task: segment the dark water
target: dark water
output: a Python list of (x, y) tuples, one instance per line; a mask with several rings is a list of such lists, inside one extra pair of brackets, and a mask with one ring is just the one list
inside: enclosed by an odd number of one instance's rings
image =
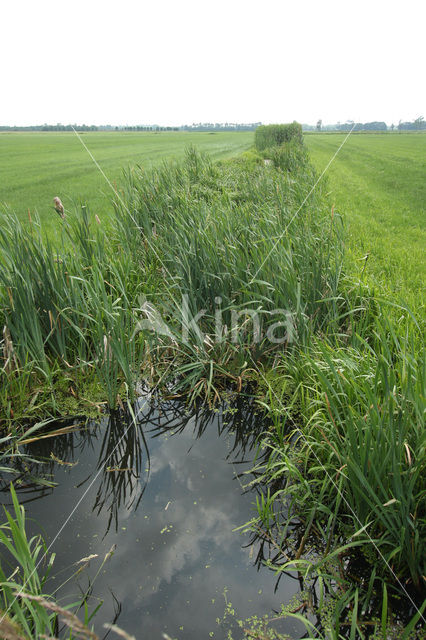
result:
[[(224, 589), (239, 618), (270, 613), (300, 590), (296, 578), (285, 577), (274, 592), (277, 578), (271, 570), (256, 561), (260, 547), (248, 534), (235, 530), (255, 515), (256, 492), (242, 490), (251, 476), (239, 477), (249, 466), (254, 453), (254, 437), (264, 426), (249, 400), (240, 398), (231, 405), (223, 406), (216, 411), (196, 410), (189, 412), (181, 402), (158, 403), (144, 399), (139, 402), (136, 422), (127, 416), (105, 418), (100, 424), (91, 424), (75, 432), (39, 441), (27, 447), (27, 453), (48, 461), (41, 465), (31, 465), (30, 472), (56, 482), (54, 489), (33, 484), (27, 473), (23, 474), (18, 488), (20, 502), (24, 502), (32, 533), (42, 531), (57, 555), (47, 591), (53, 593), (80, 565), (75, 564), (82, 558), (97, 553), (87, 569), (58, 590), (58, 599), (63, 604), (75, 601), (91, 586), (91, 608), (103, 599), (103, 604), (95, 619), (95, 630), (103, 636), (102, 623), (114, 621), (138, 639), (162, 638), (164, 632), (177, 639), (226, 638), (229, 624), (217, 624), (217, 618), (223, 618), (225, 606)], [(300, 631), (290, 619), (280, 629), (300, 638)], [(114, 544), (115, 552), (102, 567), (102, 560)], [(5, 485), (1, 497), (5, 505), (10, 501)]]

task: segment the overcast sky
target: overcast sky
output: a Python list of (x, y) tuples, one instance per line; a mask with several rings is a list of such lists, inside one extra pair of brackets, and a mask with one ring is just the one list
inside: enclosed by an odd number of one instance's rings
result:
[(389, 124), (426, 115), (425, 51), (426, 5), (423, 1), (338, 0), (225, 0), (123, 0), (112, 2), (105, 0), (15, 0), (2, 3), (0, 45), (0, 124), (78, 123), (93, 124), (181, 124), (197, 122), (285, 122), (295, 119), (303, 123), (330, 122), (385, 120)]

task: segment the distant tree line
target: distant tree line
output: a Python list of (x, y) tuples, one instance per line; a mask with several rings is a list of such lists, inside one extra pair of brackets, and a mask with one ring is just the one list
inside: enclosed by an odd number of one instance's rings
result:
[(80, 132), (91, 131), (136, 131), (149, 132), (172, 131), (253, 131), (263, 123), (260, 122), (246, 124), (242, 123), (194, 123), (190, 125), (174, 126), (161, 126), (156, 124), (148, 125), (122, 125), (118, 126), (110, 125), (84, 125), (70, 124), (64, 125), (60, 123), (53, 125), (48, 124), (24, 126), (12, 126), (0, 125), (0, 131), (73, 131), (73, 129)]
[(389, 129), (384, 121), (377, 121), (365, 123), (354, 123), (354, 121), (347, 121), (344, 123), (331, 124), (327, 125), (322, 125), (322, 121), (319, 119), (316, 125), (311, 125), (303, 124), (302, 127), (304, 131), (352, 131), (386, 131)]
[(354, 132), (361, 131), (393, 131), (397, 129), (400, 131), (413, 131), (426, 130), (426, 123), (423, 117), (421, 116), (411, 122), (404, 122), (400, 121), (396, 127), (393, 123), (389, 128), (384, 121), (376, 121), (364, 123), (356, 123), (353, 121), (349, 120), (344, 123), (331, 124), (323, 126), (322, 123), (322, 119), (317, 121), (316, 125), (302, 124), (303, 131), (338, 131), (347, 132), (353, 130)]
[(156, 124), (148, 125), (116, 126), (114, 130), (137, 131), (152, 131), (156, 132), (165, 131), (254, 131), (257, 127), (261, 125), (261, 122), (247, 124), (239, 123), (194, 123), (190, 125), (186, 124), (181, 126), (160, 126)]
[(184, 125), (178, 128), (179, 130), (194, 131), (253, 131), (259, 126), (261, 126), (262, 122), (248, 123), (210, 123), (194, 123), (191, 125)]
[[(14, 126), (0, 125), (0, 131), (71, 131), (75, 130), (79, 132), (100, 131), (132, 131), (151, 132), (174, 131), (204, 131), (208, 132), (233, 131), (253, 131), (262, 126), (262, 122), (248, 123), (205, 123), (186, 124), (181, 126), (161, 126), (157, 124), (145, 125), (87, 125), (69, 124), (65, 125), (60, 123), (24, 126)], [(338, 131), (347, 132), (352, 130), (356, 132), (363, 131), (392, 131), (396, 129), (400, 131), (415, 131), (426, 130), (426, 123), (422, 115), (409, 123), (400, 121), (397, 125), (393, 124), (389, 127), (382, 121), (359, 123), (349, 120), (343, 123), (323, 125), (322, 120), (318, 120), (316, 125), (302, 124), (303, 131)]]
[(341, 131), (349, 131), (353, 129), (353, 131), (387, 131), (388, 128), (385, 122), (381, 121), (372, 121), (374, 122), (360, 123), (348, 122), (337, 126), (337, 129)]
[(100, 129), (100, 127), (93, 125), (85, 125), (87, 124), (77, 125), (78, 124), (70, 125), (72, 124), (64, 125), (59, 123), (55, 125), (44, 124), (42, 125), (18, 126), (10, 126), (0, 125), (0, 131), (73, 131), (73, 127), (77, 131), (81, 132), (88, 131), (96, 131)]
[(422, 115), (412, 122), (404, 122), (400, 121), (398, 125), (398, 130), (425, 130), (426, 128), (426, 123)]
[(114, 130), (135, 131), (153, 131), (157, 132), (162, 131), (178, 131), (179, 127), (164, 126), (154, 125), (136, 125), (134, 126), (122, 126), (120, 127), (116, 126)]

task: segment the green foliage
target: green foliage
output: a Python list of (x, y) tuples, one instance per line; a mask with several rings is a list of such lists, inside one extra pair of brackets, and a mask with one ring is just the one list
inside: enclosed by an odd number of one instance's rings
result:
[[(111, 199), (113, 192), (81, 143), (73, 132), (0, 132), (0, 212), (13, 211), (22, 224), (27, 224), (29, 210), (33, 218), (37, 211), (43, 226), (43, 232), (52, 239), (59, 239), (57, 215), (53, 208), (52, 198), (59, 195), (67, 211), (78, 209), (81, 203), (89, 202), (91, 211), (99, 216), (104, 224), (112, 214)], [(81, 137), (105, 173), (113, 186), (121, 184), (123, 166), (137, 165), (147, 168), (161, 164), (166, 159), (183, 157), (187, 146), (193, 144), (216, 159), (229, 158), (249, 148), (253, 144), (254, 132), (218, 132), (212, 135), (208, 132), (162, 132), (159, 136), (154, 132), (106, 131), (84, 132)]]
[[(276, 319), (274, 310), (286, 309), (297, 323), (299, 341), (307, 340), (311, 331), (322, 330), (326, 332), (336, 330), (337, 306), (321, 300), (336, 297), (339, 284), (341, 257), (341, 229), (338, 218), (332, 221), (320, 189), (301, 207), (317, 176), (309, 165), (298, 171), (297, 183), (282, 172), (252, 163), (228, 163), (214, 166), (209, 159), (189, 150), (184, 164), (165, 166), (149, 175), (136, 171), (128, 172), (124, 192), (125, 206), (117, 202), (118, 228), (122, 230), (124, 242), (140, 244), (139, 238), (127, 236), (129, 210), (142, 232), (146, 249), (144, 255), (145, 265), (158, 264), (160, 257), (165, 280), (162, 287), (149, 298), (163, 310), (165, 296), (168, 301), (165, 311), (169, 326), (175, 329), (172, 341), (162, 340), (170, 358), (176, 358), (174, 372), (184, 373), (181, 382), (187, 390), (212, 391), (212, 382), (244, 375), (251, 357), (270, 359), (284, 346), (271, 344), (265, 335)], [(223, 326), (231, 327), (232, 314), (248, 308), (257, 312), (260, 319), (261, 340), (254, 342), (252, 327), (245, 316), (240, 319), (241, 330), (235, 344), (228, 330), (217, 340), (215, 322), (219, 299)], [(201, 309), (206, 311), (199, 325), (207, 340), (191, 333), (190, 342), (180, 338), (180, 303), (187, 294), (190, 313), (195, 316)]]
[[(82, 640), (100, 640), (89, 626), (91, 620), (103, 603), (98, 604), (90, 615), (87, 603), (87, 598), (97, 577), (112, 554), (113, 550), (106, 554), (86, 593), (81, 596), (78, 601), (65, 607), (58, 605), (53, 596), (43, 594), (56, 554), (50, 554), (41, 536), (27, 537), (25, 510), (19, 503), (12, 483), (10, 489), (13, 504), (14, 516), (4, 509), (7, 521), (0, 526), (0, 585), (1, 589), (0, 622), (0, 637), (9, 640), (26, 640), (57, 637), (59, 626), (63, 624), (70, 630), (66, 636), (71, 640), (78, 638)], [(125, 640), (135, 639), (115, 625), (103, 625)], [(65, 579), (64, 584), (79, 574), (88, 564), (91, 559), (86, 559), (85, 566), (78, 563), (72, 574)], [(84, 621), (80, 620), (70, 609), (83, 610)], [(61, 588), (60, 584), (56, 589), (55, 594)], [(66, 637), (62, 631), (61, 637)], [(10, 566), (6, 566), (9, 559)]]
[[(168, 371), (164, 382), (173, 382), (177, 390), (215, 400), (230, 380), (237, 385), (263, 367), (267, 371), (263, 404), (275, 424), (262, 443), (268, 453), (255, 470), (267, 489), (258, 499), (258, 518), (284, 544), (296, 520), (302, 522), (306, 532), (288, 567), (308, 574), (320, 570), (336, 579), (332, 566), (341, 553), (360, 547), (374, 567), (374, 575), (395, 586), (395, 578), (409, 580), (420, 589), (425, 572), (424, 435), (425, 359), (419, 348), (421, 333), (411, 312), (403, 305), (385, 305), (364, 286), (366, 261), (356, 271), (355, 284), (342, 276), (344, 261), (341, 217), (330, 209), (322, 181), (311, 194), (317, 177), (298, 138), (299, 125), (268, 130), (264, 153), (273, 163), (265, 168), (260, 154), (251, 151), (244, 159), (216, 164), (190, 148), (183, 163), (169, 163), (147, 172), (140, 168), (126, 171), (123, 188), (114, 200), (115, 215), (107, 229), (85, 208), (57, 221), (62, 242), (54, 246), (44, 237), (38, 218), (23, 226), (14, 215), (4, 215), (0, 229), (0, 294), (3, 331), (3, 365), (0, 375), (0, 399), (4, 425), (11, 426), (16, 418), (62, 411), (68, 382), (75, 398), (86, 378), (114, 408), (123, 397), (132, 400), (137, 379), (143, 376), (156, 383)], [(290, 312), (298, 331), (294, 343), (273, 344), (266, 338), (277, 308)], [(138, 299), (155, 306), (169, 330), (161, 335), (145, 330), (134, 335), (135, 322), (144, 305)], [(257, 342), (248, 316), (240, 317), (237, 340), (229, 333), (233, 315), (247, 308), (259, 314), (261, 339)], [(181, 302), (186, 295), (190, 316), (205, 310), (199, 324), (203, 335), (190, 328), (186, 337), (181, 332)], [(367, 604), (374, 581), (361, 579), (357, 591), (347, 590), (353, 612)], [(317, 563), (303, 553), (309, 535), (325, 542)], [(217, 336), (216, 315), (219, 306), (222, 320), (221, 334)], [(351, 620), (351, 638), (357, 635), (357, 613)], [(294, 131), (288, 140), (280, 139), (281, 131)], [(382, 629), (387, 626), (384, 606)]]
[[(18, 410), (34, 417), (64, 412), (64, 388), (59, 382), (62, 376), (69, 380), (69, 394), (76, 398), (78, 378), (97, 379), (111, 408), (124, 398), (133, 399), (136, 382), (146, 368), (160, 376), (173, 358), (177, 362), (170, 375), (181, 373), (186, 390), (209, 395), (227, 380), (243, 376), (250, 357), (270, 359), (283, 345), (271, 346), (266, 334), (275, 321), (274, 310), (286, 310), (294, 319), (300, 341), (307, 340), (311, 331), (336, 331), (338, 316), (336, 304), (321, 301), (337, 296), (342, 255), (341, 228), (336, 217), (332, 224), (320, 188), (304, 203), (316, 177), (310, 165), (298, 170), (296, 183), (280, 171), (265, 169), (254, 152), (248, 160), (216, 165), (190, 148), (183, 163), (167, 164), (148, 173), (138, 168), (127, 172), (121, 196), (115, 200), (116, 215), (106, 229), (85, 206), (57, 221), (61, 231), (61, 244), (55, 247), (44, 237), (38, 217), (25, 226), (12, 214), (4, 215), (0, 231), (0, 297), (5, 335), (3, 350), (5, 359), (0, 396), (7, 422), (19, 418)], [(174, 338), (142, 332), (134, 335), (140, 296), (156, 305)], [(236, 342), (229, 330), (216, 337), (215, 315), (219, 296), (224, 326), (232, 326), (232, 314), (247, 308), (259, 313), (261, 338), (256, 343), (253, 328), (242, 312)], [(181, 303), (186, 294), (191, 315), (206, 309), (200, 326), (207, 339), (195, 334), (184, 340), (181, 335)]]
[[(256, 468), (260, 483), (279, 487), (258, 512), (260, 520), (270, 529), (272, 523), (284, 532), (296, 520), (321, 532), (328, 554), (337, 539), (351, 539), (368, 544), (373, 540), (372, 559), (391, 583), (397, 577), (404, 582), (408, 578), (421, 589), (424, 572), (426, 528), (424, 505), (426, 491), (424, 422), (425, 400), (425, 361), (423, 353), (418, 353), (413, 339), (396, 333), (385, 316), (385, 306), (375, 324), (375, 336), (365, 339), (353, 332), (350, 345), (340, 346), (328, 340), (314, 340), (303, 354), (285, 358), (268, 384), (264, 402), (274, 420), (274, 428), (261, 443), (269, 449), (267, 460)], [(291, 416), (296, 411), (301, 425), (291, 426)], [(275, 514), (287, 513), (284, 519)]]
[(255, 140), (256, 149), (266, 158), (266, 162), (270, 161), (276, 169), (289, 172), (293, 172), (302, 171), (308, 164), (308, 154), (303, 144), (302, 131), (301, 125), (295, 122), (291, 124), (281, 125), (269, 125), (261, 126), (256, 129)]
[[(37, 638), (44, 634), (55, 636), (55, 614), (49, 613), (37, 602), (24, 597), (16, 597), (15, 593), (23, 591), (34, 596), (41, 596), (47, 576), (54, 559), (54, 555), (49, 557), (44, 575), (40, 575), (38, 564), (46, 552), (46, 547), (40, 537), (27, 538), (25, 520), (25, 510), (19, 503), (12, 484), (11, 493), (14, 510), (14, 517), (5, 509), (7, 523), (0, 526), (0, 544), (3, 548), (2, 553), (2, 563), (0, 567), (0, 580), (2, 604), (1, 609), (8, 614), (8, 620), (15, 628), (18, 637), (23, 635), (28, 638)], [(10, 567), (10, 575), (4, 564), (4, 555), (6, 551), (10, 554), (15, 570)]]
[(259, 166), (265, 164), (262, 156), (254, 147), (238, 155), (228, 159), (219, 161), (222, 164), (228, 165), (226, 164), (245, 166), (245, 168), (255, 168), (255, 166)]
[(293, 140), (301, 144), (303, 139), (302, 134), (302, 127), (299, 123), (295, 122), (288, 124), (281, 124), (263, 125), (258, 127), (255, 132), (255, 146), (257, 150), (262, 151), (268, 148), (280, 146)]
[(62, 245), (58, 251), (43, 236), (39, 221), (35, 219), (31, 225), (23, 225), (11, 214), (3, 216), (0, 234), (0, 298), (2, 302), (2, 325), (7, 327), (3, 343), (5, 365), (0, 373), (1, 378), (0, 401), (7, 412), (2, 417), (10, 420), (20, 418), (16, 411), (23, 405), (27, 407), (26, 413), (35, 416), (45, 415), (48, 410), (55, 413), (62, 409), (57, 405), (56, 386), (62, 392), (61, 376), (69, 379), (70, 395), (76, 396), (74, 386), (85, 372), (86, 379), (91, 380), (94, 369), (111, 406), (116, 406), (121, 384), (126, 384), (128, 398), (133, 398), (143, 340), (131, 338), (134, 327), (133, 309), (136, 296), (144, 290), (133, 257), (108, 244), (107, 230), (96, 222), (85, 206), (80, 211), (68, 216), (62, 224)]
[(308, 164), (308, 154), (306, 148), (297, 140), (293, 138), (291, 141), (283, 143), (280, 147), (273, 147), (264, 151), (264, 155), (271, 160), (275, 168), (290, 172), (296, 172), (304, 167)]
[[(264, 640), (298, 640), (301, 636), (307, 640), (389, 640), (394, 638), (400, 640), (415, 640), (423, 636), (416, 634), (419, 629), (419, 621), (426, 607), (426, 600), (407, 625), (403, 625), (392, 613), (388, 605), (387, 591), (385, 586), (381, 600), (381, 616), (365, 621), (363, 614), (369, 603), (364, 600), (357, 589), (349, 591), (341, 586), (335, 588), (332, 580), (319, 576), (319, 604), (315, 609), (312, 605), (312, 592), (308, 590), (303, 591), (286, 603), (281, 605), (280, 609), (272, 614), (260, 616), (254, 615), (244, 619), (238, 618), (238, 613), (228, 598), (228, 590), (224, 589), (225, 607), (223, 617), (216, 619), (221, 631), (228, 640), (241, 640), (245, 638), (254, 638)], [(290, 629), (299, 627), (297, 636), (282, 629)]]

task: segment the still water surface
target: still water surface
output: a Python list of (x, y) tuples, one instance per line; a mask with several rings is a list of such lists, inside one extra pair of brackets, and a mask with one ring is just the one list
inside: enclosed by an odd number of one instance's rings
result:
[[(281, 580), (275, 593), (276, 577), (272, 571), (256, 562), (259, 546), (248, 534), (235, 530), (255, 515), (255, 492), (242, 490), (251, 477), (240, 475), (249, 469), (255, 450), (254, 436), (265, 427), (250, 401), (241, 397), (215, 411), (188, 410), (183, 403), (139, 400), (136, 423), (125, 416), (109, 416), (97, 424), (89, 424), (72, 433), (39, 441), (27, 447), (27, 453), (46, 461), (32, 468), (32, 474), (42, 475), (55, 483), (53, 488), (36, 486), (23, 475), (18, 497), (25, 506), (31, 532), (42, 532), (56, 554), (53, 575), (46, 591), (53, 592), (80, 566), (75, 564), (82, 558), (97, 553), (89, 567), (59, 590), (58, 598), (64, 604), (77, 600), (92, 582), (92, 608), (102, 599), (103, 604), (95, 619), (95, 630), (103, 636), (102, 622), (115, 622), (138, 639), (162, 638), (164, 631), (173, 638), (192, 640), (211, 637), (221, 639), (226, 637), (229, 623), (217, 623), (217, 618), (223, 618), (225, 605), (224, 589), (239, 618), (270, 613), (299, 591), (299, 582), (289, 577)], [(281, 628), (295, 637), (300, 637), (293, 621), (287, 620)], [(102, 560), (114, 544), (116, 550), (101, 568)], [(3, 489), (3, 503), (9, 503), (8, 494)]]

